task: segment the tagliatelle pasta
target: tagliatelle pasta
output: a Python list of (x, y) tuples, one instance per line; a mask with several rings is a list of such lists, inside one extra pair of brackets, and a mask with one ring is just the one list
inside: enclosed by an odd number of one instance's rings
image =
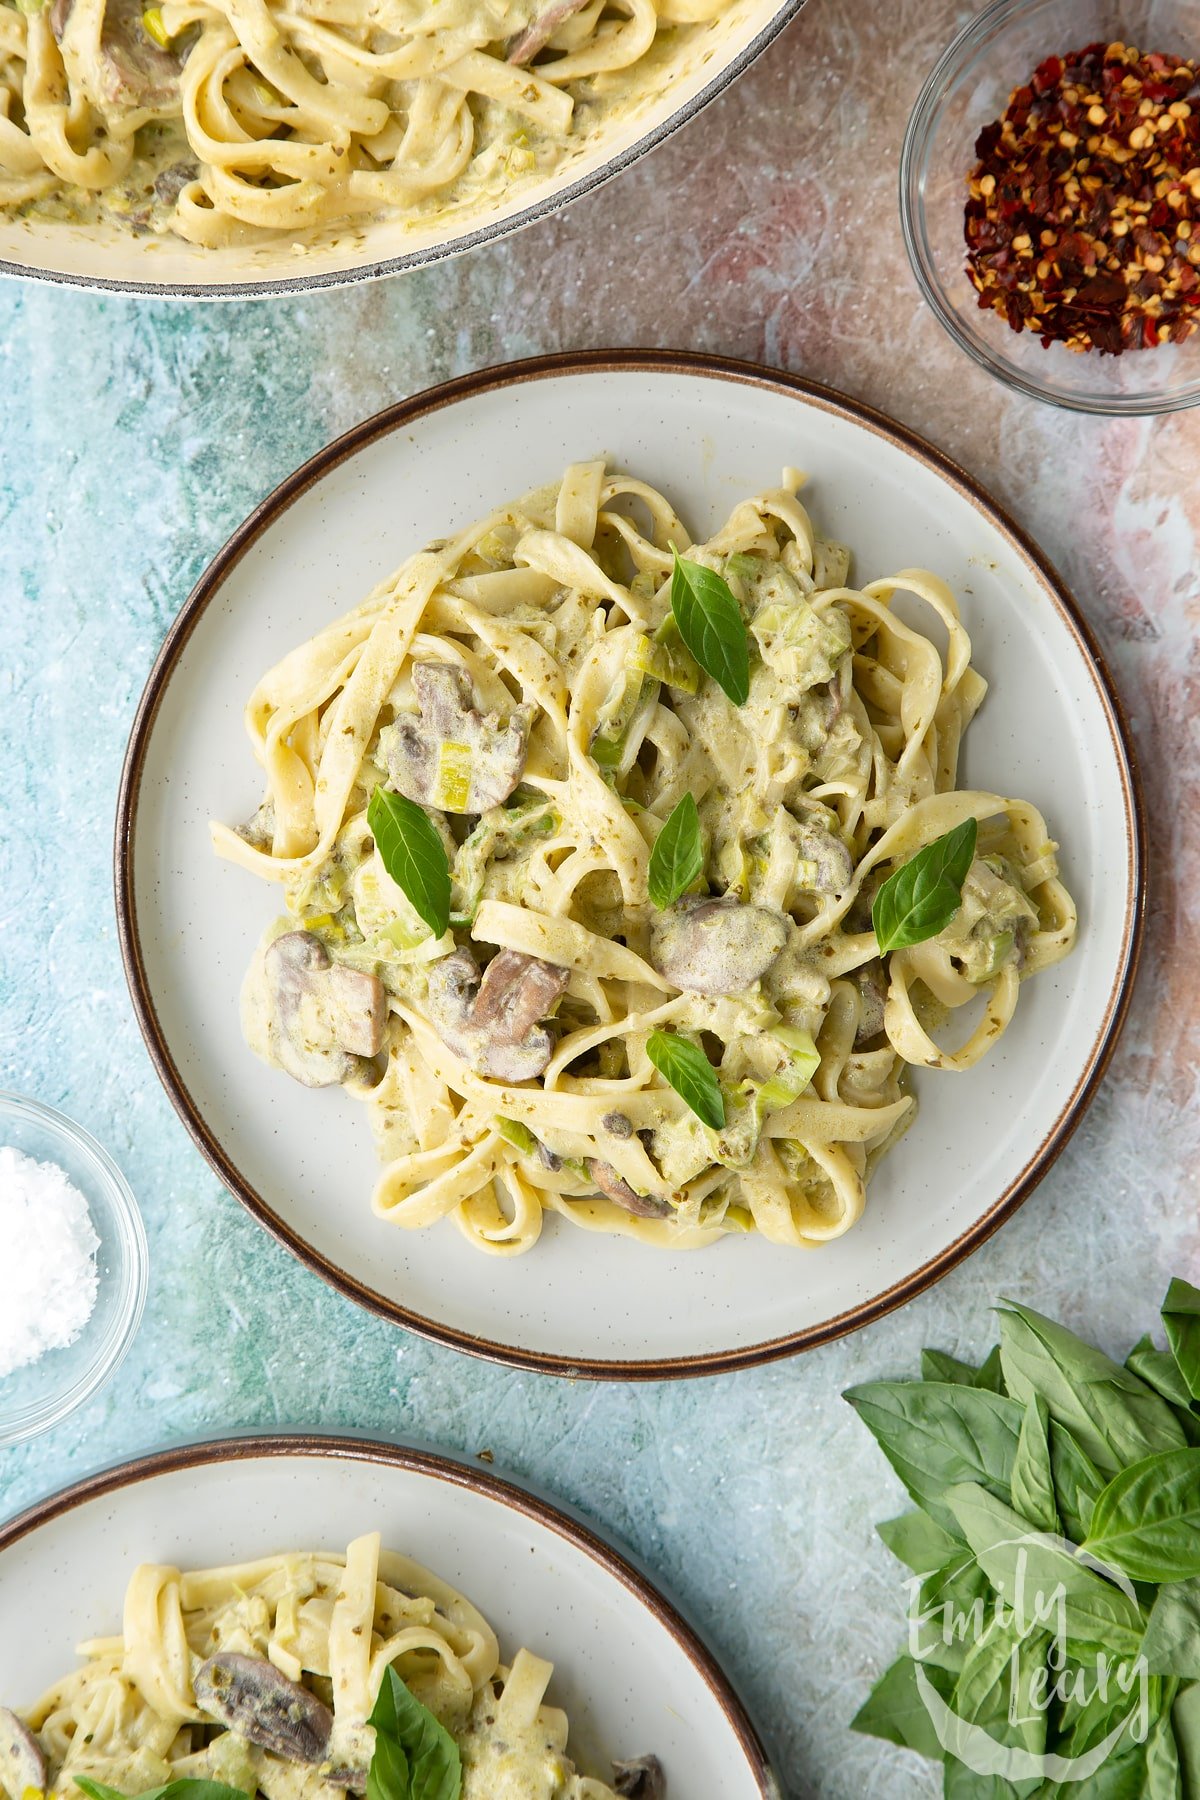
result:
[(518, 187), (553, 172), (570, 146), (670, 79), (673, 60), (725, 7), (728, 0), (0, 0), (0, 206), (78, 221), (107, 217), (141, 232), (171, 232), (199, 246), (217, 247), (285, 234), (293, 238), (385, 214), (422, 218), (462, 202), (497, 207)]
[[(862, 1214), (869, 1171), (913, 1118), (908, 1065), (958, 1072), (973, 1067), (1010, 1021), (1021, 981), (1068, 953), (1077, 925), (1044, 821), (1028, 802), (956, 787), (961, 740), (985, 693), (953, 595), (933, 573), (910, 569), (858, 589), (849, 584), (850, 551), (817, 535), (798, 497), (799, 475), (739, 504), (716, 534), (697, 546), (663, 494), (597, 460), (412, 557), (359, 608), (287, 656), (259, 682), (246, 711), (251, 742), (267, 782), (265, 804), (246, 828), (213, 827), (218, 852), (282, 887), (288, 912), (268, 932), (247, 979), (242, 1009), (248, 1042), (266, 1058), (312, 1086), (341, 1082), (366, 1101), (384, 1165), (373, 1202), (383, 1220), (413, 1230), (450, 1217), (479, 1249), (514, 1255), (535, 1243), (547, 1213), (653, 1244), (689, 1248), (752, 1229), (781, 1245), (817, 1245), (844, 1234)], [(978, 821), (977, 847), (953, 916), (935, 936), (880, 957), (871, 901), (884, 878), (968, 818)], [(747, 698), (737, 705), (690, 655), (672, 610), (673, 547), (726, 582), (751, 646)], [(433, 823), (451, 878), (449, 926), (436, 934), (385, 866), (366, 816), (375, 793), (400, 793)], [(699, 872), (669, 905), (650, 900), (651, 850), (685, 794), (697, 802)], [(723, 1126), (706, 1125), (651, 1057), (659, 1032), (704, 1053), (722, 1095)]]
[[(77, 1800), (76, 1776), (89, 1777), (132, 1796), (182, 1778), (214, 1780), (268, 1800), (331, 1800), (365, 1791), (376, 1738), (369, 1719), (389, 1668), (450, 1735), (460, 1758), (462, 1800), (615, 1800), (618, 1793), (665, 1797), (665, 1778), (653, 1755), (614, 1765), (615, 1788), (578, 1772), (567, 1752), (568, 1718), (544, 1699), (554, 1666), (522, 1648), (506, 1666), (491, 1625), (462, 1594), (410, 1558), (383, 1548), (375, 1532), (352, 1541), (345, 1554), (295, 1551), (226, 1567), (189, 1571), (157, 1563), (139, 1566), (128, 1581), (121, 1632), (80, 1645), (81, 1664), (21, 1715), (0, 1708), (0, 1794), (24, 1800), (6, 1784), (23, 1779), (35, 1791)], [(431, 1791), (450, 1796), (460, 1790), (449, 1778)]]

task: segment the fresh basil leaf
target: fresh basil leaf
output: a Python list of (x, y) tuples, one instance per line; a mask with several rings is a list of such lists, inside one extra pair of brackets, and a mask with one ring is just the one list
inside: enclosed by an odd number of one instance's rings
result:
[(1146, 1746), (1123, 1733), (1114, 1747), (1086, 1781), (1047, 1782), (1036, 1790), (1036, 1800), (1147, 1800)]
[(977, 1372), (975, 1386), (1001, 1394), (1006, 1394), (1000, 1348), (997, 1344), (990, 1351)]
[[(1034, 1700), (1035, 1688), (1041, 1683), (1051, 1642), (1049, 1632), (1035, 1630), (1020, 1636), (1011, 1623), (993, 1617), (981, 1635), (970, 1645), (955, 1687), (952, 1710), (961, 1718), (982, 1728), (993, 1742), (1040, 1756), (1045, 1752), (1047, 1732), (1046, 1708)], [(1018, 1713), (1015, 1721), (1010, 1715), (1010, 1706)]]
[(921, 1352), (921, 1368), (923, 1378), (929, 1381), (940, 1381), (983, 1389), (1002, 1395), (1005, 1393), (999, 1348), (995, 1345), (981, 1365), (977, 1367), (941, 1351), (926, 1349)]
[(881, 954), (924, 941), (939, 934), (950, 922), (960, 907), (962, 887), (975, 856), (978, 826), (973, 816), (920, 850), (882, 883), (872, 903), (872, 922)]
[[(141, 1792), (131, 1800), (248, 1800), (245, 1791), (220, 1782), (202, 1778), (182, 1777)], [(74, 1783), (92, 1800), (130, 1800), (120, 1790), (87, 1776), (73, 1776)]]
[(367, 822), (387, 874), (403, 891), (417, 913), (438, 939), (446, 932), (449, 923), (451, 884), (449, 859), (440, 835), (422, 807), (402, 795), (376, 786), (368, 805)]
[(650, 1034), (646, 1047), (649, 1060), (673, 1089), (680, 1094), (695, 1115), (713, 1130), (723, 1129), (725, 1122), (725, 1104), (715, 1071), (701, 1048), (675, 1033), (656, 1031)]
[(1159, 1452), (1186, 1446), (1182, 1428), (1165, 1401), (1137, 1377), (1057, 1323), (1014, 1302), (1004, 1301), (998, 1306), (1004, 1374), (1009, 1393), (1024, 1404), (1039, 1394), (1044, 1399), (1050, 1418), (1067, 1427), (1102, 1474), (1110, 1479), (1129, 1463)]
[(412, 1800), (412, 1786), (411, 1769), (407, 1755), (397, 1740), (381, 1730), (376, 1733), (375, 1746), (367, 1778), (366, 1800)]
[(977, 1633), (992, 1603), (989, 1581), (969, 1548), (958, 1542), (945, 1566), (925, 1578), (920, 1584), (915, 1605), (909, 1607), (909, 1650), (925, 1665), (935, 1665), (957, 1675), (966, 1661), (972, 1633)]
[(1191, 1396), (1200, 1399), (1200, 1289), (1177, 1277), (1170, 1284), (1162, 1309), (1162, 1316), (1169, 1345)]
[(1133, 1580), (1156, 1584), (1200, 1577), (1200, 1449), (1186, 1448), (1145, 1458), (1118, 1473), (1096, 1499), (1085, 1549), (1126, 1573)]
[(1018, 1632), (1045, 1625), (1038, 1606), (1048, 1606), (1056, 1596), (1069, 1649), (1102, 1645), (1111, 1659), (1137, 1657), (1144, 1628), (1139, 1607), (1123, 1591), (1077, 1559), (1064, 1545), (1045, 1534), (1032, 1533), (1023, 1518), (977, 1483), (970, 1483), (947, 1490), (946, 1501), (985, 1574), (1015, 1613)]
[(1011, 1493), (1013, 1507), (1036, 1529), (1056, 1534), (1059, 1525), (1051, 1465), (1046, 1407), (1040, 1397), (1035, 1397), (1026, 1406), (1012, 1468)]
[(976, 1386), (977, 1368), (947, 1353), (931, 1349), (923, 1349), (920, 1360), (922, 1378), (928, 1381), (937, 1381), (966, 1386)]
[[(913, 1658), (905, 1655), (898, 1658), (877, 1681), (868, 1698), (851, 1722), (851, 1729), (916, 1751), (924, 1756), (940, 1762), (944, 1753), (936, 1734), (927, 1708), (916, 1686), (916, 1664)], [(937, 1691), (948, 1701), (953, 1687), (953, 1678), (939, 1668), (928, 1668), (924, 1672)]]
[[(437, 1718), (410, 1691), (389, 1665), (369, 1721), (376, 1731), (376, 1749), (368, 1781), (367, 1800), (407, 1800), (408, 1793), (412, 1800), (459, 1800), (462, 1783), (460, 1754), (456, 1743)], [(398, 1748), (408, 1762), (410, 1788), (399, 1795), (379, 1782), (372, 1788), (381, 1741)]]
[[(1125, 1358), (1125, 1367), (1166, 1399), (1177, 1413), (1190, 1408), (1192, 1398), (1181, 1370), (1173, 1354), (1156, 1348), (1150, 1336), (1145, 1334)], [(1186, 1420), (1180, 1419), (1185, 1432), (1187, 1428)]]
[(1145, 1745), (1146, 1777), (1144, 1792), (1145, 1800), (1179, 1800), (1182, 1792), (1182, 1771), (1171, 1718), (1171, 1706), (1178, 1688), (1178, 1682), (1164, 1683), (1164, 1706), (1152, 1727)]
[(738, 604), (725, 578), (701, 564), (681, 557), (675, 549), (671, 589), (671, 609), (685, 645), (702, 668), (716, 681), (735, 705), (744, 705), (749, 695), (749, 636)]
[(1104, 1485), (1104, 1478), (1082, 1450), (1069, 1430), (1051, 1419), (1049, 1430), (1051, 1464), (1057, 1509), (1066, 1537), (1075, 1544), (1081, 1544), (1087, 1535), (1095, 1501)]
[(1191, 1683), (1181, 1687), (1174, 1700), (1171, 1710), (1171, 1719), (1181, 1770), (1184, 1800), (1200, 1800), (1200, 1683)]
[(844, 1396), (869, 1428), (914, 1501), (955, 1536), (959, 1535), (954, 1515), (943, 1502), (946, 1488), (977, 1480), (994, 1493), (1007, 1498), (1023, 1410), (1014, 1400), (982, 1390), (949, 1383), (901, 1381), (868, 1383), (847, 1390)]
[(660, 910), (670, 906), (699, 878), (704, 866), (704, 852), (699, 818), (694, 796), (689, 792), (684, 794), (669, 816), (655, 841), (649, 857), (648, 882), (650, 899)]
[(1162, 1585), (1154, 1598), (1141, 1651), (1151, 1673), (1178, 1676), (1191, 1680), (1200, 1680), (1200, 1579), (1191, 1579)]
[(916, 1510), (876, 1525), (877, 1532), (891, 1553), (910, 1570), (923, 1577), (946, 1566), (954, 1556), (962, 1554), (962, 1544), (921, 1510)]
[[(1065, 1668), (1060, 1672), (1060, 1687), (1067, 1697), (1059, 1709), (1057, 1751), (1068, 1758), (1081, 1756), (1113, 1734), (1123, 1725), (1131, 1725), (1139, 1702), (1137, 1685), (1127, 1692), (1118, 1681), (1099, 1681), (1094, 1661), (1089, 1665), (1068, 1657)], [(1119, 1736), (1109, 1753), (1113, 1753), (1123, 1741)]]

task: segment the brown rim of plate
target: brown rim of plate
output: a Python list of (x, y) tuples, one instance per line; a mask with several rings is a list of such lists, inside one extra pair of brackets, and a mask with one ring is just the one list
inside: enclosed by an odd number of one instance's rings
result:
[(686, 102), (642, 134), (622, 152), (604, 160), (597, 168), (560, 188), (553, 188), (511, 215), (418, 250), (372, 262), (319, 273), (243, 282), (202, 283), (123, 280), (81, 274), (24, 263), (11, 257), (0, 257), (0, 273), (64, 286), (165, 299), (213, 300), (267, 298), (336, 288), (429, 266), (494, 242), (549, 217), (618, 176), (685, 125), (739, 77), (801, 12), (807, 0), (780, 0), (774, 12), (752, 39)]
[(445, 1455), (382, 1441), (301, 1432), (219, 1438), (153, 1452), (89, 1476), (37, 1502), (0, 1526), (0, 1555), (39, 1529), (81, 1506), (159, 1476), (227, 1462), (297, 1456), (383, 1464), (479, 1494), (536, 1522), (585, 1554), (638, 1601), (670, 1635), (704, 1681), (733, 1732), (764, 1800), (778, 1800), (780, 1792), (762, 1741), (743, 1703), (700, 1636), (650, 1579), (626, 1554), (611, 1546), (584, 1518), (499, 1476)]
[[(123, 963), (137, 1019), (160, 1079), (195, 1143), (228, 1188), (275, 1238), (348, 1298), (432, 1341), (506, 1365), (570, 1378), (650, 1380), (709, 1375), (763, 1364), (830, 1341), (873, 1322), (928, 1288), (988, 1239), (1019, 1207), (1058, 1158), (1079, 1123), (1112, 1056), (1129, 1005), (1145, 930), (1147, 852), (1143, 797), (1129, 727), (1101, 650), (1081, 610), (1053, 566), (1029, 536), (965, 471), (916, 433), (876, 410), (813, 381), (746, 361), (693, 352), (648, 350), (598, 350), (542, 356), (464, 375), (385, 408), (314, 455), (264, 499), (222, 547), (197, 583), (166, 636), (139, 703), (123, 767), (117, 806), (114, 847), (116, 916)], [(169, 1052), (149, 991), (140, 949), (133, 875), (133, 846), (143, 765), (161, 699), (192, 630), (240, 558), (295, 501), (332, 470), (374, 441), (468, 397), (534, 380), (628, 370), (702, 377), (795, 395), (897, 444), (949, 483), (1001, 532), (1049, 591), (1092, 673), (1105, 709), (1111, 741), (1120, 764), (1131, 884), (1126, 906), (1121, 966), (1083, 1073), (1052, 1127), (1013, 1182), (984, 1215), (935, 1257), (868, 1301), (810, 1327), (768, 1341), (720, 1352), (652, 1361), (576, 1359), (499, 1344), (426, 1318), (359, 1282), (302, 1240), (241, 1176), (199, 1113)]]

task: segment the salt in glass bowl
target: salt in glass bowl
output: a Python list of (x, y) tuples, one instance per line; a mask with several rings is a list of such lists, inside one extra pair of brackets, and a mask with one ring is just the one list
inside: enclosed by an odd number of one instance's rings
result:
[[(0, 1379), (0, 1444), (14, 1444), (52, 1427), (94, 1395), (121, 1363), (138, 1329), (145, 1301), (148, 1273), (148, 1252), (143, 1224), (134, 1196), (116, 1164), (94, 1139), (62, 1114), (31, 1099), (0, 1092), (0, 1146), (10, 1146), (40, 1162), (55, 1162), (84, 1196), (99, 1244), (95, 1259), (98, 1281), (94, 1310), (79, 1336), (69, 1346), (48, 1350), (40, 1359)], [(0, 1305), (4, 1299), (0, 1269)]]
[(977, 294), (965, 272), (964, 213), (978, 130), (1004, 113), (1011, 90), (1025, 83), (1045, 57), (1076, 50), (1093, 41), (1122, 41), (1145, 53), (1160, 51), (1200, 59), (1200, 0), (991, 0), (954, 39), (926, 80), (908, 124), (902, 152), (900, 178), (901, 221), (907, 251), (922, 294), (959, 346), (1012, 390), (1083, 413), (1124, 416), (1172, 412), (1200, 403), (1200, 331), (1184, 343), (1109, 355), (1073, 352), (1057, 341), (1044, 350), (1035, 331), (1014, 332), (996, 311), (980, 309)]

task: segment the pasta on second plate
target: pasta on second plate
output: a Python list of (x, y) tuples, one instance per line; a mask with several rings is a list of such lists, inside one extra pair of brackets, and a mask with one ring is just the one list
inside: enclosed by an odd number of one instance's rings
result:
[(730, 0), (360, 0), (35, 0), (0, 0), (0, 206), (86, 223), (103, 216), (138, 232), (169, 232), (200, 246), (217, 247), (282, 233), (292, 237), (389, 213), (427, 220), (462, 202), (496, 205), (556, 168), (573, 146), (661, 87), (692, 36), (724, 12)]
[(445, 1730), (453, 1744), (433, 1750), (439, 1780), (426, 1773), (423, 1791), (447, 1800), (666, 1800), (666, 1777), (652, 1754), (614, 1764), (614, 1787), (579, 1773), (567, 1753), (567, 1715), (544, 1701), (553, 1666), (522, 1648), (506, 1667), (493, 1628), (469, 1601), (439, 1577), (399, 1553), (383, 1548), (375, 1532), (352, 1541), (345, 1554), (294, 1551), (232, 1566), (191, 1571), (150, 1563), (136, 1568), (126, 1591), (122, 1632), (81, 1644), (82, 1664), (21, 1715), (0, 1707), (0, 1792), (20, 1800), (30, 1791), (79, 1800), (78, 1776), (134, 1796), (182, 1778), (208, 1780), (271, 1800), (331, 1800), (364, 1792), (377, 1741), (371, 1716), (389, 1669), (395, 1670), (429, 1736)]
[[(1026, 801), (956, 787), (961, 739), (985, 693), (953, 595), (933, 573), (909, 569), (859, 589), (849, 585), (850, 551), (817, 535), (797, 494), (799, 475), (737, 505), (717, 534), (698, 546), (661, 493), (597, 460), (412, 557), (359, 608), (298, 648), (262, 678), (247, 707), (247, 726), (268, 787), (262, 809), (242, 830), (213, 826), (217, 851), (282, 887), (287, 911), (269, 930), (247, 979), (242, 1008), (248, 1042), (267, 1059), (312, 1086), (341, 1082), (366, 1101), (384, 1166), (373, 1202), (382, 1219), (413, 1229), (449, 1216), (478, 1248), (507, 1255), (529, 1249), (551, 1210), (580, 1225), (679, 1248), (753, 1230), (782, 1245), (816, 1245), (842, 1235), (862, 1214), (870, 1169), (912, 1120), (908, 1065), (962, 1072), (992, 1047), (1014, 1013), (1020, 983), (1069, 951), (1077, 923), (1042, 816)], [(952, 918), (934, 935), (881, 956), (871, 907), (885, 878), (969, 819), (979, 834)], [(684, 638), (671, 600), (682, 568), (717, 594), (746, 642), (745, 690), (736, 699), (708, 672), (721, 646)], [(385, 860), (367, 811), (387, 801), (422, 828), (407, 846), (450, 871), (446, 928), (435, 930), (412, 899), (421, 882)], [(696, 807), (682, 889), (651, 898), (657, 841), (692, 805)], [(978, 1016), (948, 1049), (932, 1035), (969, 1002)], [(896, 611), (898, 596), (921, 604), (946, 649)], [(663, 1042), (689, 1079), (664, 1071)]]

